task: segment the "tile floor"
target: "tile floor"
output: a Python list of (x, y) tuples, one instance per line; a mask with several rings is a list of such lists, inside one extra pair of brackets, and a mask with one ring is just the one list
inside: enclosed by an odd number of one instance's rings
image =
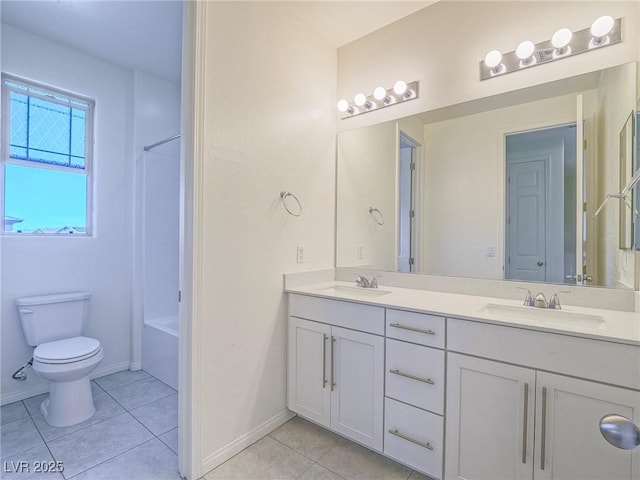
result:
[[(177, 392), (144, 371), (124, 371), (93, 380), (92, 385), (96, 413), (90, 420), (71, 427), (59, 428), (49, 426), (40, 413), (39, 406), (47, 394), (39, 395), (25, 400), (2, 406), (0, 412), (0, 478), (9, 480), (48, 479), (101, 480), (176, 480), (180, 478), (177, 472)], [(55, 461), (63, 462), (64, 473), (19, 473), (11, 472), (13, 466), (22, 461), (29, 462), (32, 471), (35, 462)]]
[[(10, 480), (47, 479), (100, 480), (178, 480), (177, 465), (177, 392), (143, 371), (133, 372), (125, 371), (93, 380), (92, 385), (97, 412), (92, 418), (81, 424), (65, 428), (50, 427), (43, 419), (38, 407), (47, 394), (37, 396), (1, 407), (0, 478)], [(294, 480), (429, 480), (425, 476), (298, 417), (294, 418), (204, 476), (204, 480), (219, 480), (223, 479), (254, 480), (289, 479)], [(33, 462), (63, 461), (64, 473), (18, 473), (6, 472), (20, 461)]]
[(312, 480), (375, 480), (429, 480), (425, 476), (356, 444), (299, 417), (293, 419), (204, 476), (205, 480), (237, 479), (242, 480), (287, 479)]

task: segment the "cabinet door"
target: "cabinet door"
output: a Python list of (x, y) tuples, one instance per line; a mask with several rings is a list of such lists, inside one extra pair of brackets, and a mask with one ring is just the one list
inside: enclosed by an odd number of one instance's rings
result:
[(640, 447), (630, 451), (618, 449), (609, 444), (601, 435), (599, 429), (599, 422), (602, 417), (611, 413), (619, 414), (631, 419), (638, 424), (640, 420), (640, 392), (623, 389), (563, 376), (539, 372), (537, 378), (536, 419), (536, 448), (535, 479), (590, 480), (640, 479)]
[(290, 316), (289, 321), (288, 354), (288, 405), (291, 410), (311, 420), (326, 427), (330, 427), (330, 398), (331, 392), (329, 380), (329, 364), (331, 348), (330, 344), (331, 326), (324, 324), (305, 320)]
[(336, 327), (332, 327), (332, 356), (331, 375), (334, 384), (331, 399), (331, 428), (341, 434), (371, 448), (382, 451), (383, 427), (384, 376), (384, 341), (383, 337)]
[(533, 474), (535, 371), (528, 369), (467, 356), (449, 353), (447, 357), (448, 361), (447, 388), (447, 413), (445, 478), (450, 479), (531, 479)]

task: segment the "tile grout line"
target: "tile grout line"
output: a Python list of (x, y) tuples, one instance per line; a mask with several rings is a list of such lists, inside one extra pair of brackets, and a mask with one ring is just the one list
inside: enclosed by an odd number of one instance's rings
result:
[(305, 473), (316, 464), (341, 478), (347, 480), (343, 476), (324, 465), (319, 463), (319, 460), (329, 453), (334, 448), (338, 446), (338, 442), (331, 446), (328, 451), (323, 454), (318, 460), (314, 460), (303, 453), (285, 444), (271, 435), (272, 432), (267, 435), (271, 438), (292, 451), (312, 461), (312, 463), (303, 473)]
[[(35, 429), (52, 458), (56, 460), (50, 448), (49, 443), (84, 430), (92, 426), (100, 424), (118, 417), (126, 413), (145, 429), (153, 437), (120, 453), (112, 457), (106, 459), (86, 469), (76, 473), (72, 476), (68, 477), (62, 472), (61, 474), (63, 479), (67, 480), (98, 466), (112, 460), (154, 440), (157, 440), (177, 456), (176, 452), (159, 437), (179, 427), (174, 427), (158, 435), (155, 434), (140, 421), (131, 411), (148, 405), (178, 393), (174, 389), (150, 374), (146, 377), (114, 388), (119, 388), (137, 383), (146, 380), (153, 379), (158, 381), (172, 390), (172, 393), (163, 396), (141, 405), (137, 406), (131, 410), (123, 405), (98, 383), (92, 380), (100, 391), (96, 394), (104, 393), (123, 409), (123, 412), (100, 421), (86, 426), (74, 431), (47, 441), (32, 417), (43, 414), (39, 413), (32, 415), (26, 406), (24, 399), (20, 401), (26, 412), (26, 416), (15, 421), (20, 421), (27, 417)], [(38, 448), (38, 446), (32, 448)], [(28, 451), (29, 449), (23, 451)]]
[(119, 454), (104, 460), (90, 467), (75, 474), (67, 479), (65, 476), (65, 480), (68, 480), (73, 478), (98, 466), (103, 464), (116, 458), (129, 452), (134, 449), (146, 444), (154, 440), (154, 438), (152, 438), (123, 452)]

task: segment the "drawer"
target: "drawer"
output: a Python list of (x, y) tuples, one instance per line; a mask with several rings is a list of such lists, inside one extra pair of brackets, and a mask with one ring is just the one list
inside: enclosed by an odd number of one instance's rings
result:
[(385, 397), (385, 424), (384, 453), (389, 456), (417, 470), (437, 479), (442, 478), (443, 464), (443, 438), (444, 422), (442, 417), (396, 401)]
[(349, 329), (358, 330), (379, 335), (384, 335), (384, 308), (355, 303), (296, 294), (289, 294), (289, 314), (296, 317), (343, 327)]
[(558, 334), (449, 318), (448, 323), (448, 351), (463, 353), (505, 362), (625, 387), (640, 390), (640, 377), (638, 367), (640, 363), (640, 348), (637, 346)]
[(445, 344), (445, 318), (438, 316), (392, 309), (386, 309), (386, 337), (393, 338), (438, 348), (444, 348)]
[(442, 415), (444, 406), (445, 376), (444, 366), (445, 362), (444, 351), (391, 339), (386, 339), (386, 396), (393, 398)]

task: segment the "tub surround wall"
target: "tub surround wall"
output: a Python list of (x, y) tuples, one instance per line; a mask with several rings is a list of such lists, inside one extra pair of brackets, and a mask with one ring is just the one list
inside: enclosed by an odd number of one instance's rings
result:
[[(202, 133), (202, 145), (196, 144), (195, 167), (194, 270), (192, 383), (196, 385), (193, 402), (199, 432), (193, 435), (200, 458), (196, 459), (192, 478), (197, 478), (290, 418), (286, 406), (286, 303), (282, 289), (282, 272), (332, 267), (334, 259), (335, 98), (336, 50), (289, 12), (285, 4), (266, 2), (200, 2), (196, 11), (197, 70), (203, 75), (194, 79), (196, 87), (195, 110), (195, 131)], [(289, 216), (283, 208), (279, 195), (285, 189), (299, 197), (304, 211), (300, 217)], [(304, 265), (296, 263), (296, 245), (305, 245)]]
[(132, 178), (133, 171), (130, 153), (132, 147), (130, 107), (132, 99), (132, 72), (111, 65), (4, 24), (2, 28), (2, 71), (20, 76), (96, 99), (94, 163), (94, 236), (87, 238), (59, 238), (30, 236), (2, 237), (1, 352), (1, 404), (7, 403), (47, 391), (47, 383), (31, 371), (26, 382), (15, 382), (10, 375), (31, 357), (32, 350), (24, 340), (14, 299), (21, 296), (84, 290), (91, 292), (90, 315), (86, 335), (99, 339), (106, 355), (93, 375), (98, 376), (129, 368), (129, 331), (131, 296)]
[(144, 72), (134, 70), (134, 106), (133, 111), (135, 176), (134, 180), (135, 202), (133, 275), (134, 291), (132, 315), (131, 369), (141, 369), (141, 337), (144, 320), (178, 315), (179, 211), (180, 165), (180, 138), (145, 152), (143, 147), (180, 133), (180, 86)]

